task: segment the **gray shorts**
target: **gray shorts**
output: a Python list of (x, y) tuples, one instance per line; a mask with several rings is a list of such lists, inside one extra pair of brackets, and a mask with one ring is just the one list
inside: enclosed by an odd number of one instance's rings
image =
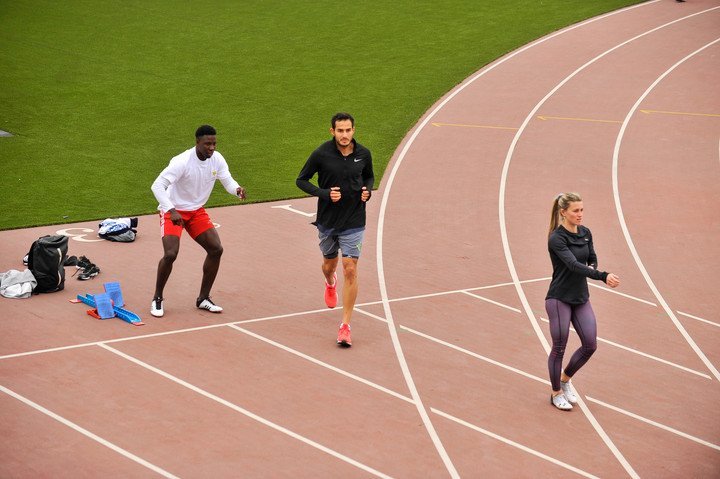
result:
[(332, 259), (338, 257), (338, 250), (341, 250), (343, 257), (359, 258), (360, 256), (364, 234), (364, 228), (341, 233), (327, 235), (318, 229), (319, 245), (321, 251), (325, 259)]

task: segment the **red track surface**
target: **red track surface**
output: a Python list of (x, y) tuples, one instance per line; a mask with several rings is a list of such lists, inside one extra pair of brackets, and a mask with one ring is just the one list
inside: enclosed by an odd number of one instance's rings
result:
[[(226, 252), (213, 296), (226, 310), (217, 316), (194, 309), (203, 254), (198, 246), (186, 238), (166, 292), (166, 316), (159, 320), (147, 314), (161, 248), (154, 217), (141, 217), (139, 239), (130, 245), (96, 241), (94, 231), (70, 240), (70, 254), (88, 256), (102, 268), (101, 276), (84, 283), (68, 277), (65, 291), (21, 300), (0, 299), (0, 477), (522, 477), (720, 477), (720, 296), (713, 278), (720, 264), (720, 157), (720, 27), (720, 1), (678, 3), (668, 0), (649, 3), (589, 21), (542, 39), (484, 68), (437, 103), (402, 143), (369, 207), (369, 224), (360, 268), (361, 289), (353, 324), (353, 348), (341, 350), (333, 344), (341, 311), (324, 309), (319, 254), (310, 218), (280, 207), (288, 202), (213, 209)], [(599, 323), (599, 351), (573, 380), (583, 404), (566, 414), (549, 406), (544, 301), (550, 270), (545, 233), (552, 197), (561, 190), (581, 192), (602, 268), (620, 275), (624, 284), (616, 291), (597, 283), (590, 293)], [(77, 294), (101, 292), (104, 281), (120, 281), (128, 306), (147, 322), (138, 328), (117, 319), (97, 321), (84, 314), (87, 307), (67, 302)], [(20, 260), (33, 240), (63, 226), (1, 232), (0, 269), (22, 269)], [(291, 201), (296, 210), (313, 212), (314, 199)], [(66, 227), (94, 229), (90, 222)], [(568, 352), (579, 345), (572, 335)]]

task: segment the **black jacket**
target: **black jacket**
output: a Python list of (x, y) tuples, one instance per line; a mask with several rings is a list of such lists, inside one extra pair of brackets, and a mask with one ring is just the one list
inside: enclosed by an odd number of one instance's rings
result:
[[(363, 185), (371, 193), (374, 183), (374, 177), (371, 154), (369, 150), (353, 140), (354, 150), (349, 156), (344, 157), (337, 148), (334, 138), (319, 146), (309, 157), (296, 180), (296, 184), (300, 189), (309, 194), (318, 197), (316, 224), (327, 230), (337, 232), (365, 226), (366, 219), (365, 202), (361, 201), (361, 195)], [(340, 186), (341, 195), (340, 201), (333, 203), (330, 199), (330, 187)], [(318, 174), (317, 186), (308, 181)]]
[(587, 278), (605, 281), (609, 273), (597, 270), (597, 257), (594, 250), (591, 231), (580, 224), (577, 234), (570, 232), (560, 225), (549, 237), (548, 248), (553, 268), (552, 280), (547, 294), (546, 299), (557, 299), (569, 304), (582, 304), (588, 301), (589, 297)]

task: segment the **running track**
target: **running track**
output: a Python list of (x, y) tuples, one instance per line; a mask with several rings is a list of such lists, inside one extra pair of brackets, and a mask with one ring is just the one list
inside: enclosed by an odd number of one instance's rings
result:
[[(142, 217), (139, 239), (131, 245), (94, 241), (93, 223), (2, 232), (1, 269), (17, 268), (32, 239), (64, 228), (71, 235), (70, 254), (90, 256), (104, 271), (91, 283), (67, 279), (65, 291), (24, 301), (0, 300), (0, 477), (716, 477), (720, 476), (720, 300), (712, 273), (720, 267), (720, 189), (720, 1), (650, 2), (588, 21), (541, 39), (484, 68), (438, 102), (401, 143), (371, 204), (365, 251), (360, 264), (361, 290), (353, 325), (354, 348), (343, 350), (333, 344), (341, 312), (324, 309), (314, 230), (309, 225), (314, 199), (214, 209), (226, 252), (213, 295), (227, 310), (221, 315), (198, 312), (193, 308), (202, 256), (197, 246), (185, 240), (166, 294), (166, 318), (154, 319), (146, 313), (160, 251), (154, 217)], [(560, 191), (579, 191), (585, 198), (586, 224), (593, 230), (601, 268), (620, 274), (623, 284), (617, 291), (595, 283), (590, 295), (599, 321), (599, 350), (574, 380), (582, 406), (564, 414), (549, 406), (546, 355), (549, 340), (543, 304), (550, 270), (545, 233), (552, 199)], [(120, 281), (130, 309), (140, 312), (147, 324), (137, 328), (116, 319), (96, 322), (68, 300), (79, 293), (100, 293), (103, 281)], [(579, 343), (572, 335), (569, 352)]]

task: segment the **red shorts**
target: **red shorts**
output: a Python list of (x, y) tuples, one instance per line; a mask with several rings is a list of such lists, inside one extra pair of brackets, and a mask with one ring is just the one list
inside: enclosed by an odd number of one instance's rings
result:
[(194, 240), (201, 234), (210, 229), (214, 228), (214, 225), (204, 208), (201, 208), (191, 211), (176, 211), (181, 215), (183, 222), (183, 226), (179, 226), (172, 223), (169, 212), (164, 213), (161, 217), (160, 226), (161, 224), (161, 237), (170, 235), (180, 237), (184, 227)]

